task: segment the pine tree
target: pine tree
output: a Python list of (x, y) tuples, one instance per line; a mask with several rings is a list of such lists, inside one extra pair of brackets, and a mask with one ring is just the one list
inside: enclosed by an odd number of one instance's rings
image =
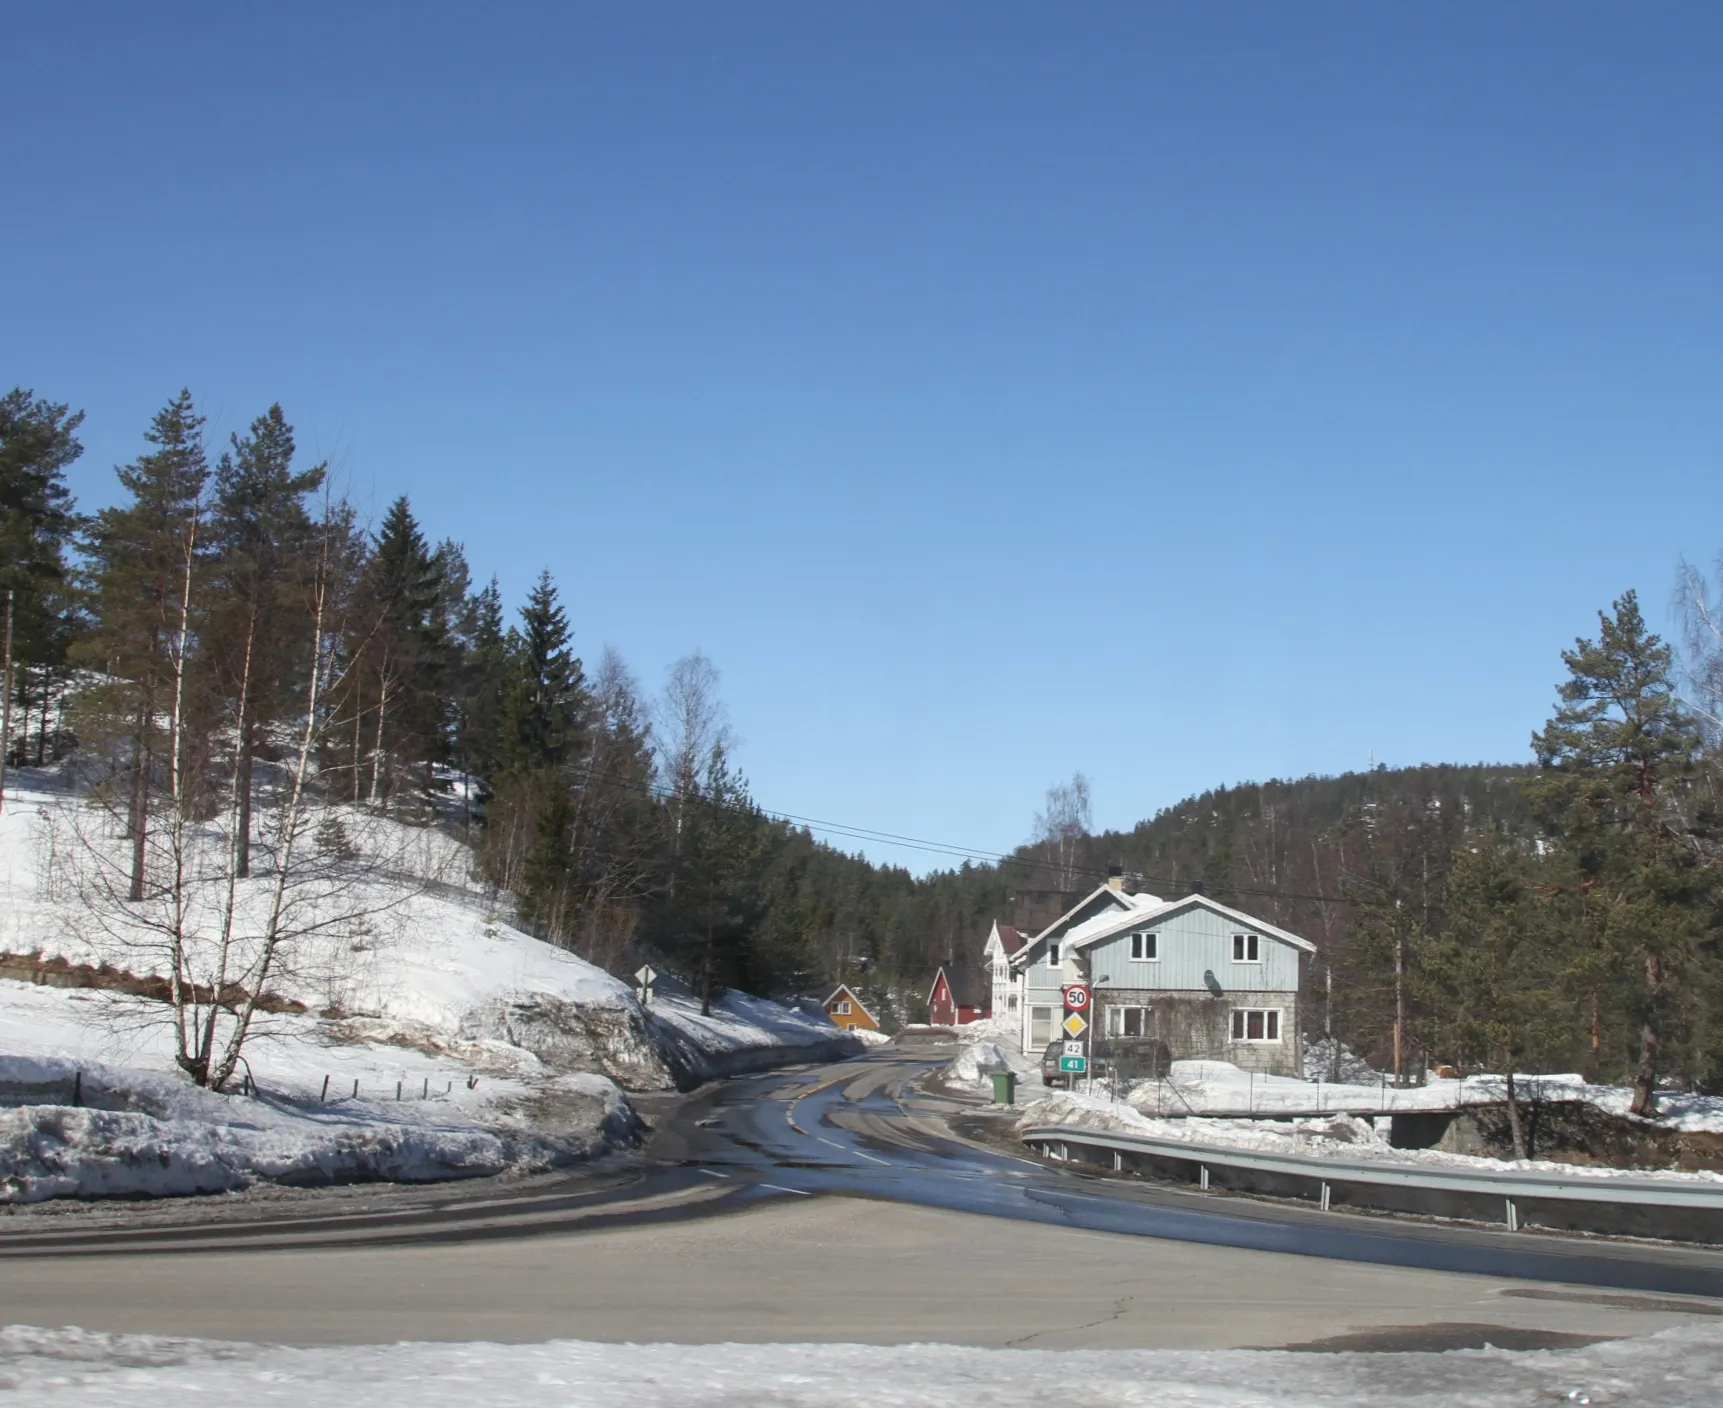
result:
[(38, 681), (43, 717), (36, 758), (41, 763), (46, 747), (48, 698), (54, 678), (64, 678), (63, 663), (80, 621), (67, 585), (65, 550), (79, 523), (64, 479), (65, 471), (83, 452), (75, 434), (84, 416), (18, 388), (0, 399), (0, 611), (10, 610), (11, 666), (23, 666), (14, 672), (27, 735), (32, 695), (29, 682)]
[(86, 575), (92, 604), (93, 630), (76, 648), (76, 656), (109, 679), (96, 709), (117, 721), (127, 740), (129, 783), (127, 822), (132, 851), (131, 899), (143, 899), (146, 885), (145, 856), (151, 782), (161, 727), (179, 727), (187, 704), (176, 682), (183, 684), (186, 644), (183, 629), (189, 604), (208, 469), (202, 438), (203, 418), (196, 414), (189, 391), (182, 390), (154, 419), (144, 438), (156, 448), (116, 472), (130, 501), (99, 511), (91, 522), (85, 546)]
[(312, 572), (314, 530), (304, 499), (323, 485), (327, 467), (320, 465), (296, 473), (292, 466), (296, 446), (278, 402), (253, 422), (246, 437), (235, 435), (217, 467), (209, 546), (214, 589), (205, 625), (205, 648), (214, 673), (217, 695), (226, 701), (235, 737), (233, 777), (237, 874), (250, 875), (254, 760), (260, 746), (260, 730), (291, 708), (290, 694), (303, 678), (307, 641), (304, 588)]
[(1705, 920), (1699, 903), (1712, 881), (1684, 830), (1684, 794), (1694, 776), (1701, 741), (1697, 725), (1675, 697), (1672, 650), (1647, 628), (1631, 590), (1600, 616), (1600, 635), (1562, 654), (1570, 677), (1559, 686), (1559, 708), (1533, 742), (1540, 770), (1525, 786), (1549, 836), (1568, 853), (1596, 923), (1597, 942), (1616, 968), (1639, 1037), (1632, 1112), (1649, 1116), (1655, 1113), (1657, 1084), (1685, 1015)]

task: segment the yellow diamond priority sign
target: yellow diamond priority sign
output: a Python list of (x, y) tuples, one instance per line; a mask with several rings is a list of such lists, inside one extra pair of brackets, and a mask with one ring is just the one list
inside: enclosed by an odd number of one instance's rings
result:
[(1064, 1029), (1073, 1038), (1080, 1037), (1090, 1024), (1080, 1015), (1074, 1012), (1066, 1017), (1062, 1025)]

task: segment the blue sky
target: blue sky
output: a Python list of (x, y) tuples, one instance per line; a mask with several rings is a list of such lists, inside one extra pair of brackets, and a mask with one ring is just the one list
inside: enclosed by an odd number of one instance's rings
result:
[(1665, 623), (1674, 564), (1722, 550), (1723, 11), (1712, 5), (733, 5), (13, 7), (0, 112), (11, 138), (0, 378), (88, 409), (79, 495), (100, 503), (156, 407), (188, 384), (223, 435), (279, 398), (310, 454), (329, 457), (374, 514), (406, 491), (432, 537), (455, 536), (516, 602), (542, 565), (557, 576), (587, 659), (614, 642), (649, 686), (693, 647), (717, 661), (755, 794), (769, 808), (996, 850), (1021, 840), (1046, 786), (1080, 768), (1093, 778), (1097, 824), (1121, 827), (1214, 783), (1432, 760), (1522, 759), (1552, 700), (1561, 649), (1627, 586)]

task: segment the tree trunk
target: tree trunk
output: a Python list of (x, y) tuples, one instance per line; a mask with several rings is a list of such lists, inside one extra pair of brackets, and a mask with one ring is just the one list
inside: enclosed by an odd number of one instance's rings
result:
[(1654, 952), (1644, 954), (1646, 998), (1646, 1013), (1642, 1026), (1640, 1059), (1630, 1113), (1650, 1119), (1656, 1116), (1656, 1083), (1660, 1039), (1657, 1018), (1657, 1007), (1661, 997), (1663, 978), (1660, 959)]
[(1512, 1059), (1506, 1060), (1506, 1108), (1516, 1159), (1525, 1160), (1530, 1158), (1525, 1129), (1517, 1099)]
[(153, 711), (147, 705), (141, 710), (135, 735), (132, 765), (131, 792), (128, 805), (128, 834), (131, 844), (131, 868), (128, 897), (132, 903), (142, 902), (145, 896), (149, 765), (148, 737), (153, 720)]

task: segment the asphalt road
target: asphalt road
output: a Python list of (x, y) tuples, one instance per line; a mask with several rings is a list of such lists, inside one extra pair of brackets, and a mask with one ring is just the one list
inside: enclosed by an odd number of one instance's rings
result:
[(861, 1061), (733, 1081), (664, 1108), (645, 1160), (592, 1174), (260, 1204), (187, 1201), (134, 1214), (107, 1208), (0, 1221), (0, 1320), (46, 1325), (308, 1343), (426, 1339), (945, 1342), (1054, 1348), (1105, 1347), (1560, 1345), (1584, 1337), (1637, 1333), (1723, 1313), (1722, 1256), (1709, 1251), (1403, 1223), (1232, 1199), (1055, 1169), (953, 1138), (942, 1121), (957, 1106), (909, 1086), (941, 1054), (887, 1049)]

